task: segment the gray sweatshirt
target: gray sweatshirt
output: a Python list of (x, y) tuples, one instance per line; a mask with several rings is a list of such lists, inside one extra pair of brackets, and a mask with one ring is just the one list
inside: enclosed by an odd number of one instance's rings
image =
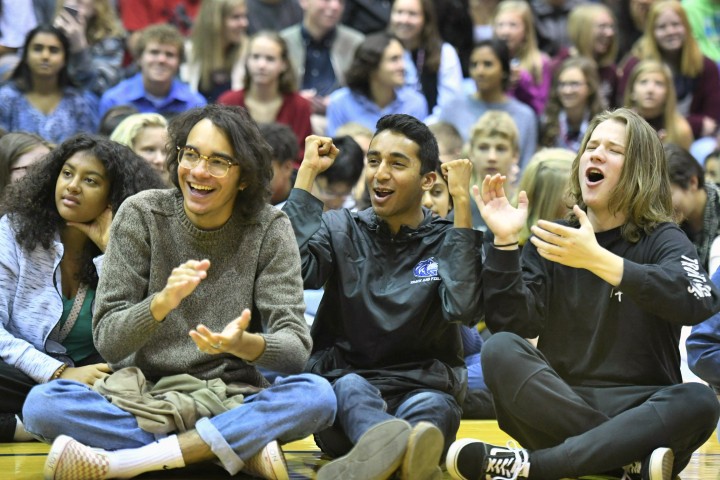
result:
[[(268, 205), (251, 220), (245, 220), (235, 213), (221, 229), (210, 231), (200, 230), (191, 223), (184, 212), (182, 194), (176, 190), (152, 190), (137, 194), (122, 205), (113, 222), (103, 267), (103, 275), (97, 289), (93, 333), (97, 349), (115, 370), (130, 366), (138, 366), (148, 378), (153, 380), (184, 372), (202, 379), (220, 378), (226, 382), (242, 382), (261, 387), (268, 384), (254, 366), (232, 355), (212, 356), (199, 351), (187, 333), (200, 322), (218, 333), (247, 307), (254, 313), (250, 331), (262, 334), (266, 342), (265, 352), (254, 363), (269, 369), (285, 373), (300, 373), (309, 356), (311, 341), (303, 315), (304, 307), (299, 255), (293, 232), (285, 214)], [(211, 262), (207, 278), (161, 322), (154, 321), (150, 311), (150, 303), (154, 295), (163, 289), (172, 269), (191, 259), (200, 260), (206, 258)]]

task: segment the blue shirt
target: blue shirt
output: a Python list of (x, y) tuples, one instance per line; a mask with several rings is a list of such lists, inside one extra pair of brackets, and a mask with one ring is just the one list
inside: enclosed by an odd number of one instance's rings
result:
[(100, 100), (100, 116), (104, 115), (110, 108), (119, 105), (130, 104), (134, 106), (142, 113), (157, 113), (167, 116), (178, 114), (195, 107), (207, 105), (207, 100), (199, 93), (193, 92), (187, 84), (178, 79), (174, 79), (169, 92), (165, 98), (159, 99), (146, 93), (142, 78), (142, 73), (138, 73), (132, 77), (123, 81), (103, 94)]
[(53, 111), (47, 114), (36, 109), (12, 81), (0, 88), (0, 126), (10, 132), (23, 131), (37, 134), (49, 141), (58, 144), (78, 133), (96, 133), (98, 125), (97, 106), (98, 100), (92, 93), (70, 87), (64, 89), (62, 98)]
[[(693, 326), (692, 331), (686, 342), (688, 366), (696, 375), (711, 384), (720, 392), (720, 312), (699, 324)], [(713, 273), (711, 280), (716, 285), (720, 285), (720, 268)]]
[(327, 136), (334, 136), (337, 128), (348, 122), (357, 122), (374, 132), (377, 121), (384, 115), (402, 113), (410, 115), (422, 121), (427, 117), (428, 112), (427, 103), (425, 97), (414, 89), (406, 86), (396, 89), (396, 98), (385, 107), (381, 108), (367, 97), (346, 87), (340, 89), (331, 94), (327, 112), (328, 123), (326, 132)]
[(336, 29), (334, 29), (318, 41), (314, 40), (303, 25), (301, 28), (301, 35), (306, 48), (306, 54), (304, 76), (302, 82), (302, 89), (315, 89), (318, 95), (325, 96), (337, 89), (338, 84), (331, 59), (331, 48), (336, 36)]
[(533, 109), (527, 105), (512, 97), (507, 97), (507, 102), (495, 103), (485, 102), (476, 98), (474, 94), (465, 94), (457, 96), (446, 104), (438, 116), (434, 116), (428, 123), (439, 121), (445, 121), (454, 125), (466, 142), (470, 140), (470, 131), (477, 120), (486, 112), (490, 110), (506, 111), (513, 119), (519, 132), (520, 166), (523, 170), (536, 150), (538, 133), (538, 122), (537, 117)]

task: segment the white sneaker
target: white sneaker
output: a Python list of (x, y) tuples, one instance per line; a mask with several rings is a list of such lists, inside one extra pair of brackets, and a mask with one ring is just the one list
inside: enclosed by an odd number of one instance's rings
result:
[(68, 436), (62, 435), (55, 439), (48, 454), (43, 473), (45, 480), (106, 480), (109, 470), (109, 460), (103, 450), (90, 448)]

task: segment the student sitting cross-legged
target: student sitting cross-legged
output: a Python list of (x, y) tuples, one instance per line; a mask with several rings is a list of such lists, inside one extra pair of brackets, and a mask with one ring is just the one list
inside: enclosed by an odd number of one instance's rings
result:
[[(570, 198), (574, 205), (569, 221), (537, 221), (520, 257), (517, 244), (528, 213), (528, 196), (520, 193), (516, 209), (509, 203), (503, 188), (505, 176), (487, 176), (475, 194), (481, 214), (494, 234), (494, 246), (487, 252), (482, 275), (487, 325), (494, 333), (483, 346), (481, 360), (486, 383), (491, 391), (500, 427), (523, 445), (524, 449), (492, 445), (464, 438), (453, 444), (447, 456), (448, 471), (454, 479), (551, 480), (609, 473), (629, 479), (672, 480), (688, 463), (693, 452), (712, 435), (720, 408), (710, 388), (697, 383), (682, 383), (678, 345), (682, 325), (699, 323), (720, 309), (720, 295), (709, 279), (692, 244), (673, 220), (671, 190), (662, 146), (653, 128), (637, 114), (625, 108), (600, 114), (590, 123), (571, 169)], [(524, 339), (539, 336), (537, 348)]]
[(437, 142), (427, 126), (410, 115), (394, 114), (380, 118), (367, 155), (366, 180), (373, 207), (356, 213), (345, 209), (323, 212), (323, 202), (310, 194), (315, 178), (332, 165), (338, 151), (330, 138), (311, 136), (306, 141), (305, 157), (298, 172), (295, 187), (283, 209), (290, 218), (300, 250), (305, 288), (326, 288), (311, 330), (314, 346), (307, 370), (331, 380), (337, 397), (338, 413), (334, 426), (315, 436), (320, 447), (331, 456), (340, 457), (319, 469), (318, 480), (347, 478), (364, 479), (386, 478), (399, 468), (403, 479), (422, 480), (440, 477), (439, 459), (455, 437), (461, 417), (461, 404), (467, 381), (460, 336), (460, 324), (477, 322), (482, 313), (480, 284), (482, 233), (472, 230), (468, 194), (471, 163), (465, 159), (443, 163), (456, 213), (454, 225), (422, 207), (423, 193), (433, 187), (438, 156)]
[[(176, 189), (150, 190), (125, 201), (112, 225), (97, 295), (93, 327), (95, 346), (116, 372), (90, 387), (64, 378), (32, 389), (23, 409), (28, 432), (53, 443), (45, 467), (45, 478), (103, 479), (132, 477), (147, 471), (169, 469), (206, 461), (219, 462), (230, 475), (242, 471), (265, 478), (288, 479), (288, 472), (278, 443), (302, 438), (333, 423), (336, 403), (330, 384), (319, 376), (299, 373), (309, 357), (311, 341), (305, 320), (299, 257), (289, 222), (282, 212), (267, 204), (271, 173), (271, 151), (245, 109), (213, 105), (184, 112), (170, 122), (167, 166)], [(286, 374), (270, 385), (258, 370), (259, 366)]]

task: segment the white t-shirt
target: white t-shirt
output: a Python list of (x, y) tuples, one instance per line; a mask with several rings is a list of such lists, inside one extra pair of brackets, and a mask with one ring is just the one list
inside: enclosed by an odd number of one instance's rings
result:
[(708, 262), (708, 273), (711, 277), (720, 265), (720, 235), (713, 240), (710, 248)]
[(23, 1), (16, 0), (9, 2), (3, 2), (2, 9), (2, 14), (0, 17), (0, 45), (11, 48), (19, 48), (23, 46), (27, 33), (36, 27), (38, 23), (35, 14), (32, 1), (27, 0)]

